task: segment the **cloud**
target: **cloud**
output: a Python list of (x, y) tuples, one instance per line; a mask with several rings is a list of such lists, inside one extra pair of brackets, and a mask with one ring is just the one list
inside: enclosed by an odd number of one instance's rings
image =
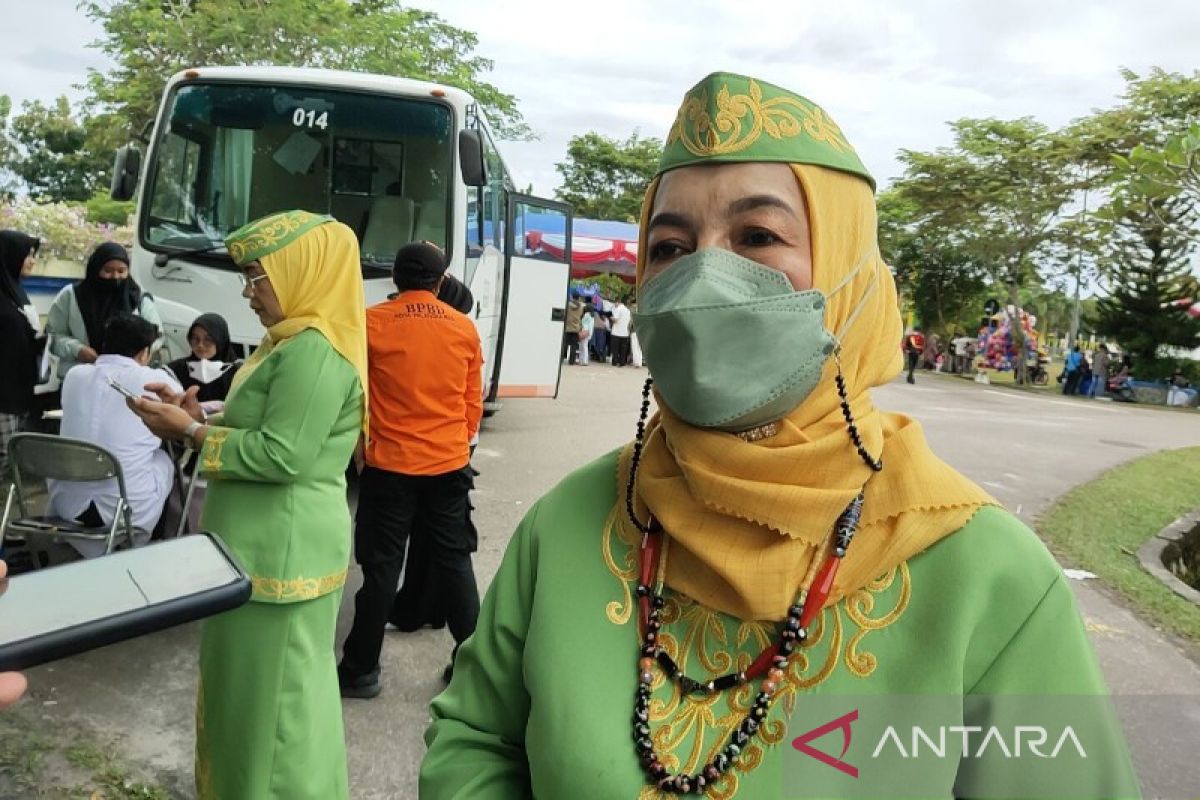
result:
[(19, 12), (6, 14), (4, 36), (5, 46), (0, 53), (0, 74), (5, 78), (0, 91), (11, 96), (16, 106), (25, 100), (41, 100), (45, 102), (64, 94), (76, 101), (83, 94), (75, 86), (85, 81), (88, 68), (101, 68), (107, 63), (103, 55), (87, 47), (101, 31), (77, 10), (75, 0), (40, 0), (29, 2), (10, 3), (21, 8)]
[[(638, 128), (644, 136), (664, 136), (685, 89), (711, 70), (742, 71), (798, 91), (824, 106), (841, 125), (869, 168), (884, 181), (900, 172), (895, 153), (902, 148), (925, 150), (950, 142), (946, 121), (968, 116), (1033, 116), (1054, 127), (1116, 102), (1123, 85), (1118, 70), (1122, 65), (1144, 71), (1154, 64), (1176, 72), (1195, 70), (1195, 42), (1200, 40), (1200, 9), (1194, 0), (1158, 0), (1151, 11), (1127, 0), (1008, 0), (910, 0), (900, 3), (879, 0), (818, 4), (760, 4), (739, 0), (607, 0), (603, 3), (453, 0), (415, 1), (479, 36), (478, 52), (496, 63), (487, 79), (520, 99), (521, 112), (541, 137), (533, 143), (504, 143), (501, 150), (523, 185), (531, 180), (539, 193), (551, 194), (559, 179), (553, 165), (564, 157), (569, 137), (591, 130), (622, 138)], [(0, 56), (0, 72), (15, 100), (72, 95), (88, 67), (104, 66), (104, 56), (86, 47), (100, 32), (75, 9), (75, 0), (42, 0), (25, 4), (6, 30), (6, 49)]]

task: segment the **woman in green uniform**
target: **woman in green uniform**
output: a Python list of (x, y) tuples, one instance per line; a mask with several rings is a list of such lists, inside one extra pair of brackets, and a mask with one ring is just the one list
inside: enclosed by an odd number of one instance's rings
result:
[(365, 420), (366, 363), (365, 312), (357, 242), (352, 230), (328, 217), (297, 211), (269, 216), (237, 230), (225, 241), (233, 261), (244, 270), (245, 296), (267, 329), (267, 337), (237, 374), (222, 417), (204, 420), (192, 390), (188, 395), (132, 404), (153, 432), (165, 438), (191, 439), (209, 484), (202, 525), (225, 539), (253, 579), (252, 602), (204, 623), (197, 719), (196, 779), (199, 798), (217, 800), (334, 800), (348, 796), (344, 739), (334, 651), (335, 625), (350, 553), (350, 524), (344, 475)]
[[(1070, 590), (1054, 560), (1031, 531), (931, 452), (916, 421), (874, 407), (870, 391), (900, 373), (902, 328), (894, 281), (877, 248), (873, 181), (837, 125), (813, 102), (765, 82), (720, 72), (703, 79), (684, 99), (644, 205), (639, 245), (637, 326), (659, 411), (651, 417), (649, 381), (634, 443), (572, 474), (533, 507), (513, 537), (483, 605), (477, 631), (459, 652), (453, 682), (434, 702), (420, 782), (422, 798), (653, 797), (691, 793), (710, 797), (969, 796), (984, 771), (953, 752), (935, 763), (892, 757), (883, 776), (866, 729), (882, 716), (861, 698), (928, 697), (925, 712), (950, 699), (948, 726), (987, 728), (1002, 719), (987, 701), (1000, 695), (1103, 696), (1105, 689)], [(1085, 734), (1089, 758), (1071, 797), (1126, 796), (1137, 792), (1118, 727), (1094, 724)], [(1063, 796), (1046, 785), (1019, 784), (1033, 773), (1023, 764), (976, 790), (996, 796)]]

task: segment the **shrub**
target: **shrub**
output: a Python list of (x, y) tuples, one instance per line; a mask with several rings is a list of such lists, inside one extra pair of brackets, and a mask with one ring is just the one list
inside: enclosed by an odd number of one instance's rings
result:
[(115, 241), (129, 247), (134, 239), (131, 226), (89, 222), (84, 206), (61, 203), (36, 203), (25, 197), (8, 204), (0, 204), (0, 227), (19, 230), (39, 238), (42, 243), (40, 252), (42, 256), (83, 262), (96, 246), (106, 241)]
[(118, 227), (128, 225), (135, 208), (135, 202), (114, 200), (105, 192), (98, 192), (86, 202), (86, 217), (89, 222), (113, 225)]

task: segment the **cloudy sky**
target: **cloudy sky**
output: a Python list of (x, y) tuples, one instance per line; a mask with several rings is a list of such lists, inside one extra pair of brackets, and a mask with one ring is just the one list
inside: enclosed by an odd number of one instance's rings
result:
[[(1143, 71), (1153, 66), (1190, 72), (1200, 67), (1200, 4), (1193, 0), (1159, 0), (1151, 5), (1120, 0), (905, 0), (847, 0), (831, 3), (684, 0), (579, 2), (572, 0), (430, 0), (418, 4), (479, 35), (479, 53), (496, 61), (490, 81), (519, 98), (526, 119), (539, 135), (539, 141), (502, 147), (522, 186), (531, 181), (538, 193), (550, 193), (558, 183), (553, 164), (563, 158), (568, 138), (591, 129), (622, 138), (637, 128), (645, 135), (664, 136), (683, 91), (710, 70), (740, 71), (796, 90), (824, 106), (841, 126), (872, 172), (884, 181), (900, 172), (894, 155), (900, 148), (929, 149), (948, 142), (945, 121), (966, 116), (1034, 116), (1053, 126), (1116, 102), (1122, 86), (1120, 67)], [(17, 100), (72, 94), (88, 66), (104, 67), (103, 58), (85, 46), (99, 33), (75, 8), (75, 0), (0, 0), (5, 14), (6, 46), (0, 54), (0, 90)]]

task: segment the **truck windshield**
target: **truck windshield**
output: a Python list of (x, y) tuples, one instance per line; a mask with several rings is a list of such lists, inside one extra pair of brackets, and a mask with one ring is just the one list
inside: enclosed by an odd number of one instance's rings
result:
[(353, 229), (359, 238), (364, 269), (390, 267), (399, 247), (413, 240), (429, 240), (448, 250), (453, 124), (449, 107), (435, 101), (302, 87), (215, 83), (183, 85), (174, 91), (149, 168), (149, 189), (143, 202), (142, 235), (146, 244), (154, 248), (192, 250), (219, 244), (227, 234), (251, 220), (280, 210), (299, 209), (330, 214)]

